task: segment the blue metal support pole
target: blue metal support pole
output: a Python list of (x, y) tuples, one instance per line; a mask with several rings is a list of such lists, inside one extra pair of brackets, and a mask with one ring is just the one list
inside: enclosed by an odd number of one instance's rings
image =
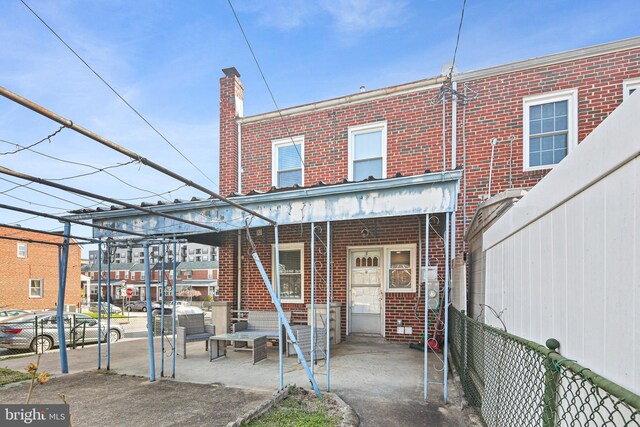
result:
[(161, 287), (161, 346), (161, 377), (164, 377), (164, 351), (165, 329), (165, 273), (164, 275), (165, 268), (165, 257), (166, 245), (164, 241), (162, 243), (161, 279), (160, 283)]
[[(424, 400), (426, 401), (428, 397), (428, 356), (429, 348), (427, 344), (428, 338), (429, 310), (428, 308), (429, 304), (428, 279), (429, 265), (429, 231), (430, 227), (429, 225), (430, 215), (426, 213), (425, 218), (425, 260), (424, 264), (425, 268), (424, 279), (425, 283), (424, 287), (425, 299), (425, 305), (424, 314), (425, 318), (424, 337), (423, 341), (424, 351)], [(419, 275), (423, 273), (420, 271)]]
[[(101, 306), (102, 298), (101, 300), (102, 274), (102, 244), (100, 241), (98, 244), (98, 320), (99, 336), (102, 329), (101, 318)], [(101, 368), (101, 340), (99, 337), (98, 342), (98, 364), (97, 369), (100, 370)]]
[[(110, 341), (109, 337), (110, 333), (111, 315), (111, 293), (112, 289), (111, 278), (111, 245), (107, 242), (107, 256), (108, 254), (107, 263), (107, 326), (105, 336), (106, 341), (107, 345), (107, 356), (106, 358), (107, 370), (110, 370)], [(99, 307), (99, 311), (102, 309)]]
[(444, 388), (443, 395), (444, 403), (447, 404), (448, 378), (448, 319), (449, 305), (450, 271), (449, 273), (451, 252), (450, 243), (450, 228), (451, 212), (446, 212), (445, 233), (445, 280), (444, 311), (444, 352), (443, 356), (444, 360)]
[(311, 372), (303, 353), (297, 342), (296, 338), (285, 316), (279, 299), (275, 292), (257, 253), (254, 251), (252, 255), (266, 286), (281, 319), (283, 319), (283, 323), (290, 340), (291, 340), (302, 365), (306, 372), (313, 388), (318, 397), (322, 397), (322, 396), (314, 377)]
[(59, 258), (59, 282), (58, 291), (57, 314), (57, 327), (58, 333), (61, 368), (61, 373), (68, 373), (68, 364), (66, 343), (64, 319), (64, 307), (66, 288), (66, 282), (69, 248), (70, 223), (65, 221), (64, 228), (64, 234), (62, 247), (58, 246)]
[(172, 288), (173, 292), (172, 303), (173, 308), (172, 311), (172, 378), (175, 378), (176, 345), (176, 307), (177, 285), (177, 242), (174, 236), (173, 245), (173, 255), (172, 259), (173, 263), (173, 284)]
[[(327, 255), (326, 266), (326, 299), (327, 297), (326, 306), (326, 382), (327, 392), (330, 392), (330, 366), (331, 324), (331, 305), (330, 296), (331, 274), (331, 245), (330, 222), (327, 220), (327, 244), (326, 251)], [(340, 331), (335, 331), (336, 334), (341, 333)]]
[(312, 375), (314, 375), (315, 355), (316, 340), (315, 331), (316, 326), (315, 321), (315, 224), (311, 221), (311, 246), (310, 250), (311, 254), (311, 280), (310, 284), (311, 290), (311, 315), (312, 319), (311, 324), (311, 369)]
[(149, 254), (149, 242), (143, 242), (145, 275), (145, 284), (147, 316), (148, 341), (149, 363), (150, 381), (155, 382), (155, 366), (154, 343), (153, 331), (152, 316), (151, 293), (150, 277)]
[[(280, 268), (279, 243), (278, 225), (274, 225), (275, 241), (275, 263), (274, 270), (276, 274), (276, 284), (278, 304), (281, 304)], [(279, 382), (280, 390), (284, 389), (283, 368), (283, 351), (284, 347), (282, 331), (282, 325), (285, 319), (281, 312), (279, 314), (279, 323), (278, 327), (279, 345)]]

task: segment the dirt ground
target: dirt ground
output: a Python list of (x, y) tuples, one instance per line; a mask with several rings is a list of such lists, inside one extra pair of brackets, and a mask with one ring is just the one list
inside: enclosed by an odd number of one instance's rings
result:
[[(173, 381), (165, 379), (150, 383), (147, 378), (120, 375), (111, 370), (109, 374), (96, 371), (92, 371), (56, 377), (44, 384), (37, 386), (32, 394), (31, 403), (61, 403), (58, 393), (64, 393), (70, 406), (72, 426), (174, 426), (179, 425), (202, 426), (224, 426), (271, 397), (269, 392), (226, 387), (218, 384), (197, 384)], [(27, 383), (9, 385), (0, 387), (0, 403), (24, 403), (28, 389)]]

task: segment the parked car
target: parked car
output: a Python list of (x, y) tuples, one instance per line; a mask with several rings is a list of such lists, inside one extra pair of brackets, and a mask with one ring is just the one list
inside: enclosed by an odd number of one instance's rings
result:
[[(9, 322), (0, 323), (0, 348), (13, 349), (28, 349), (35, 352), (43, 352), (59, 345), (57, 325), (57, 312), (47, 312), (27, 314), (16, 318)], [(99, 337), (105, 343), (108, 336), (109, 342), (115, 342), (124, 337), (124, 328), (119, 324), (113, 321), (107, 334), (107, 324), (105, 320), (99, 325), (97, 320), (81, 313), (63, 312), (65, 327), (65, 338), (67, 345), (97, 342)]]
[[(176, 314), (180, 315), (181, 314), (198, 314), (205, 312), (201, 308), (189, 305), (182, 304), (178, 305), (177, 303), (176, 310)], [(165, 304), (165, 315), (171, 315), (173, 310), (172, 311), (173, 306), (170, 304)], [(157, 308), (152, 311), (152, 315), (161, 315), (161, 308)]]
[[(139, 311), (146, 312), (147, 310), (146, 301), (129, 301), (125, 306), (125, 310), (129, 312), (134, 311)], [(152, 307), (153, 307), (155, 303), (152, 303)]]
[[(111, 313), (114, 314), (121, 314), (123, 310), (119, 307), (113, 304), (111, 304)], [(91, 302), (89, 307), (89, 311), (96, 313), (98, 312), (98, 303), (96, 302)], [(107, 309), (108, 307), (106, 302), (101, 302), (101, 309), (102, 313), (107, 313)]]
[(0, 321), (2, 321), (10, 317), (12, 317), (28, 313), (27, 311), (23, 310), (7, 309), (9, 310), (0, 310)]

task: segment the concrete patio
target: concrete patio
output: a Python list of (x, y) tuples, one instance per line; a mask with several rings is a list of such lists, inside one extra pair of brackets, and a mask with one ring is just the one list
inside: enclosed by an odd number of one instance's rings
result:
[[(442, 385), (432, 385), (429, 391), (429, 402), (423, 402), (423, 353), (403, 345), (361, 342), (356, 343), (344, 342), (331, 349), (331, 391), (337, 393), (359, 413), (363, 426), (449, 425), (456, 426), (465, 425), (457, 390), (450, 380), (449, 385), (449, 405), (444, 405), (442, 399)], [(234, 387), (261, 392), (274, 392), (279, 386), (278, 354), (276, 347), (269, 347), (267, 359), (253, 366), (249, 352), (233, 352), (229, 347), (227, 357), (209, 362), (209, 356), (201, 342), (188, 345), (188, 359), (176, 358), (176, 381), (203, 384), (222, 384), (227, 387)], [(121, 374), (149, 377), (147, 339), (134, 339), (113, 344), (111, 350), (111, 369)], [(97, 347), (93, 347), (68, 351), (70, 373), (97, 369)], [(309, 380), (296, 357), (284, 358), (284, 382), (310, 388)], [(41, 369), (57, 375), (61, 373), (58, 352), (54, 350), (41, 357)], [(0, 366), (19, 370), (36, 358), (32, 356), (27, 358), (0, 360)], [(442, 365), (435, 355), (430, 355), (430, 380), (442, 381)], [(321, 390), (326, 390), (326, 372), (325, 361), (321, 359), (315, 368), (316, 380)], [(156, 337), (156, 378), (160, 381), (168, 380), (160, 377), (161, 360), (160, 339)], [(170, 346), (166, 345), (165, 358), (165, 376), (171, 376)], [(107, 347), (103, 345), (103, 357)], [(107, 366), (103, 360), (103, 370)]]

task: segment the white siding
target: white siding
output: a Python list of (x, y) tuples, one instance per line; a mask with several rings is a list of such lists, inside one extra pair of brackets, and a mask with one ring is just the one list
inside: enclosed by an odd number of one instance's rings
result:
[[(594, 131), (578, 148), (484, 234), (484, 248), (486, 255), (486, 303), (498, 312), (504, 311), (502, 318), (510, 332), (540, 343), (551, 337), (560, 340), (562, 354), (636, 393), (640, 393), (640, 163), (640, 95), (629, 99)], [(493, 314), (485, 311), (485, 322), (495, 326), (501, 326)]]

